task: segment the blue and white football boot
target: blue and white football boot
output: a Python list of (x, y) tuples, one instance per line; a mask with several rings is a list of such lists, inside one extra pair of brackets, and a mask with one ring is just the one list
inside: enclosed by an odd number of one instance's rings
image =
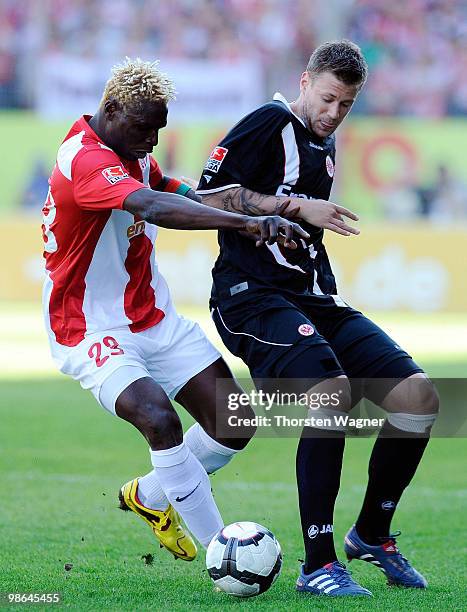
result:
[(396, 537), (400, 535), (400, 532), (390, 535), (388, 539), (382, 539), (382, 544), (374, 546), (364, 543), (358, 535), (354, 524), (345, 537), (344, 542), (344, 549), (348, 560), (358, 559), (371, 563), (380, 569), (385, 575), (389, 586), (399, 586), (413, 588), (426, 588), (428, 584), (427, 580), (418, 572), (400, 552), (396, 545)]
[(372, 596), (372, 593), (355, 582), (344, 565), (338, 561), (334, 561), (308, 575), (304, 573), (304, 567), (302, 564), (300, 575), (296, 583), (296, 590), (300, 592), (305, 592), (317, 595), (336, 597), (339, 596)]

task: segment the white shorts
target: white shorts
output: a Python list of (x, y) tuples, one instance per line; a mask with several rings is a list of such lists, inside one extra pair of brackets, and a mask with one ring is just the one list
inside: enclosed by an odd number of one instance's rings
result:
[[(134, 381), (144, 377), (152, 377), (172, 400), (188, 381), (222, 356), (209, 341), (198, 324), (183, 317), (170, 305), (163, 320), (158, 324), (142, 332), (133, 333), (127, 328), (120, 328), (90, 334), (75, 347), (60, 346), (58, 352), (53, 355), (58, 363), (60, 371), (78, 380), (84, 389), (89, 389), (104, 408), (115, 415), (115, 403), (119, 395)], [(52, 343), (52, 354), (58, 346)], [(101, 392), (105, 386), (105, 393)]]

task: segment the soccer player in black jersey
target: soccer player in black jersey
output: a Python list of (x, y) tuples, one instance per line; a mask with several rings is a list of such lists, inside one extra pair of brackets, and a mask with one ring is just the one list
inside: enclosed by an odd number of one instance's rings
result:
[[(345, 219), (358, 220), (352, 212), (329, 201), (335, 169), (335, 130), (346, 117), (366, 79), (368, 68), (359, 48), (348, 40), (323, 44), (314, 51), (300, 79), (300, 96), (290, 104), (280, 95), (241, 119), (213, 150), (202, 173), (198, 189), (206, 205), (257, 216), (277, 211), (286, 196), (310, 239), (292, 251), (275, 244), (256, 247), (254, 242), (236, 232), (219, 231), (220, 254), (214, 267), (211, 305), (214, 321), (225, 345), (247, 364), (253, 379), (320, 379), (313, 392), (336, 380), (344, 391), (339, 406), (332, 410), (324, 408), (319, 413), (330, 418), (347, 411), (362, 395), (379, 404), (388, 414), (373, 449), (369, 464), (369, 480), (361, 512), (344, 541), (346, 557), (366, 560), (383, 570), (390, 584), (426, 588), (426, 579), (400, 554), (390, 530), (391, 519), (403, 492), (412, 479), (426, 447), (438, 409), (437, 393), (420, 367), (386, 333), (340, 298), (323, 241), (324, 228), (346, 236), (359, 233)], [(306, 555), (297, 583), (297, 590), (330, 596), (372, 594), (356, 583), (336, 556), (333, 539), (333, 513), (340, 482), (345, 433), (337, 426), (326, 430), (305, 427), (297, 451), (297, 475), (301, 521)], [(370, 381), (375, 378), (398, 379), (383, 392)], [(365, 379), (358, 392), (351, 384), (351, 379)]]

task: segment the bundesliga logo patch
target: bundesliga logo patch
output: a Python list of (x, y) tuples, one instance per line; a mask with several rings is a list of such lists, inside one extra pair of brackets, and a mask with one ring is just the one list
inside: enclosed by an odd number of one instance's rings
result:
[(332, 178), (334, 175), (334, 165), (332, 160), (330, 156), (328, 155), (326, 158), (326, 167), (328, 175)]
[(128, 173), (120, 166), (113, 166), (102, 170), (102, 174), (109, 183), (114, 184), (121, 180), (125, 179), (129, 177)]
[(314, 328), (309, 324), (301, 324), (298, 328), (298, 333), (304, 336), (310, 336), (314, 334)]
[(213, 149), (210, 155), (204, 168), (213, 172), (217, 173), (229, 149), (222, 147), (218, 146)]

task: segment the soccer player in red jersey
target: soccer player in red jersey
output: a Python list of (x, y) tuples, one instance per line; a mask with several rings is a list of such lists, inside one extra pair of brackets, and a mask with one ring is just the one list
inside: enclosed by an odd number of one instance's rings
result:
[[(172, 178), (165, 177), (151, 153), (167, 120), (167, 106), (175, 92), (171, 79), (157, 69), (157, 63), (129, 60), (115, 68), (105, 87), (100, 106), (95, 116), (83, 116), (74, 123), (59, 149), (43, 211), (43, 227), (46, 273), (43, 294), (44, 319), (54, 360), (60, 370), (78, 380), (84, 389), (89, 389), (104, 408), (135, 426), (148, 441), (153, 468), (147, 475), (128, 482), (120, 491), (120, 508), (134, 511), (148, 523), (162, 544), (177, 557), (191, 561), (196, 555), (196, 546), (181, 522), (178, 513), (204, 547), (224, 524), (211, 493), (208, 474), (222, 468), (249, 439), (225, 440), (216, 438), (216, 379), (230, 379), (226, 392), (240, 391), (223, 359), (196, 324), (176, 314), (166, 283), (157, 268), (153, 249), (158, 226), (177, 229), (224, 229), (245, 231), (256, 238), (258, 245), (280, 241), (289, 247), (297, 246), (291, 237), (307, 238), (308, 234), (297, 225), (279, 216), (251, 217), (213, 209), (199, 204), (200, 199), (189, 187)], [(176, 399), (198, 421), (183, 436), (182, 425), (169, 399)], [(218, 400), (217, 410), (224, 409)]]

